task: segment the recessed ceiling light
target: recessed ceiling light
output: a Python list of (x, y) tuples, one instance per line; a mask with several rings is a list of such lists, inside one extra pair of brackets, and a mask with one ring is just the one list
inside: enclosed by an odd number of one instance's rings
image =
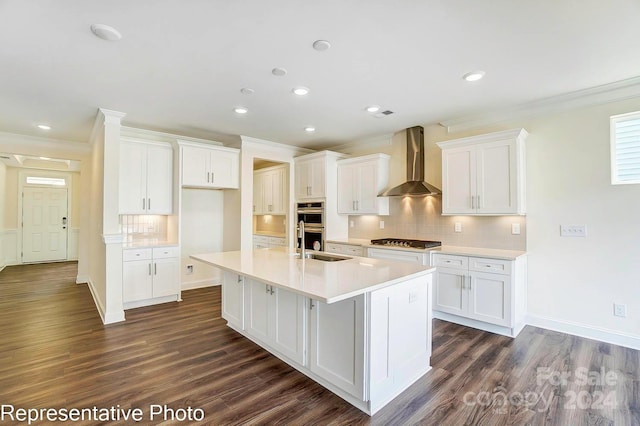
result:
[(470, 82), (477, 81), (483, 78), (486, 72), (478, 70), (480, 71), (476, 71), (470, 72), (468, 73), (463, 76), (463, 79)]
[(93, 34), (100, 38), (104, 40), (111, 41), (116, 41), (121, 40), (122, 36), (120, 32), (114, 28), (110, 26), (102, 24), (94, 24), (90, 27)]
[(316, 40), (313, 44), (313, 48), (318, 51), (324, 51), (328, 50), (331, 46), (330, 42), (326, 40)]
[(240, 91), (242, 94), (249, 95), (254, 93), (255, 91), (254, 89), (248, 88), (242, 88)]
[(51, 127), (47, 125), (42, 124), (38, 124), (40, 125), (37, 125), (37, 127), (43, 130), (51, 130)]
[(283, 76), (287, 74), (287, 70), (283, 68), (277, 67), (272, 69), (272, 74), (275, 76)]
[(305, 87), (297, 87), (292, 90), (292, 91), (295, 95), (302, 96), (306, 95), (309, 93), (309, 89)]
[(365, 108), (367, 112), (374, 113), (378, 112), (380, 110), (380, 106), (376, 105), (370, 105)]
[(235, 107), (234, 110), (237, 114), (246, 114), (248, 111), (249, 110), (245, 107), (238, 106), (240, 107)]
[(315, 127), (311, 126), (306, 126), (304, 130), (309, 133), (315, 132)]

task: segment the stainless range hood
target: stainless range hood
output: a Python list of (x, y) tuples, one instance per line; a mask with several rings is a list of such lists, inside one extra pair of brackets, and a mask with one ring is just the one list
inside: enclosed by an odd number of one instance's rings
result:
[(415, 196), (438, 195), (442, 193), (440, 189), (424, 181), (424, 129), (420, 126), (417, 126), (406, 129), (407, 149), (407, 159), (406, 163), (407, 173), (407, 182), (387, 190), (378, 196)]

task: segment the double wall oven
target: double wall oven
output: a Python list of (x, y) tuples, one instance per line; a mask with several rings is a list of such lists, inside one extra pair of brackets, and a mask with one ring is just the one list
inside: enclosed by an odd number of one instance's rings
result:
[[(304, 231), (305, 236), (304, 247), (308, 250), (323, 251), (325, 246), (325, 217), (324, 202), (305, 202), (297, 204), (297, 223), (304, 221)], [(300, 231), (298, 229), (297, 238), (297, 248), (301, 247)]]

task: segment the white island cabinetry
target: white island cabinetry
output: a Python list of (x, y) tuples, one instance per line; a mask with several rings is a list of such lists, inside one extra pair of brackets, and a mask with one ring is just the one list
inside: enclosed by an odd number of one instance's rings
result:
[(431, 292), (433, 268), (412, 264), (359, 257), (333, 262), (297, 258), (294, 251), (283, 249), (260, 250), (202, 254), (191, 257), (224, 270), (223, 283), (222, 312), (229, 326), (366, 413), (373, 414), (402, 392), (430, 369), (431, 341)]

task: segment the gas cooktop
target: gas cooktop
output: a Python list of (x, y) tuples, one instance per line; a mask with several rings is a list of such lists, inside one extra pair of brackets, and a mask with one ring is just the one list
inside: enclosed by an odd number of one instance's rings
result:
[(387, 238), (377, 239), (371, 240), (371, 244), (375, 245), (379, 245), (392, 246), (413, 248), (424, 249), (442, 246), (442, 243), (439, 241), (435, 241), (419, 240), (409, 239)]

